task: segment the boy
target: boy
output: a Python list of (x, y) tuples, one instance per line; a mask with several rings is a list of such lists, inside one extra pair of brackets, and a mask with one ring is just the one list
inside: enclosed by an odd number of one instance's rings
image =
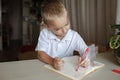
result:
[[(81, 56), (82, 55), (83, 55), (88, 47), (87, 46), (81, 37), (78, 33), (70, 29), (70, 22), (68, 17), (67, 12), (63, 4), (59, 1), (54, 1), (49, 3), (42, 8), (42, 13), (41, 13), (45, 24), (45, 28), (40, 32), (40, 37), (39, 35), (38, 43), (36, 49), (37, 52), (38, 50), (38, 56), (39, 60), (40, 60), (53, 66), (55, 69), (60, 70), (64, 65), (64, 61), (61, 60), (61, 58), (74, 55), (73, 54), (74, 49), (75, 50), (79, 52)], [(85, 67), (88, 66), (86, 59), (82, 60), (80, 56), (79, 62), (80, 65)]]

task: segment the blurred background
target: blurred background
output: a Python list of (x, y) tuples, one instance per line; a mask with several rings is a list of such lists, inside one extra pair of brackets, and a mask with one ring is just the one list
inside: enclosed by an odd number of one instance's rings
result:
[[(42, 30), (41, 22), (42, 18), (41, 17), (41, 7), (53, 0), (0, 0), (0, 62), (9, 61), (22, 60), (31, 59), (35, 59), (37, 58), (36, 53), (34, 50), (37, 43), (38, 38), (41, 28)], [(118, 13), (119, 12), (117, 6), (118, 8), (118, 3), (120, 4), (120, 0), (119, 2), (117, 2), (117, 0), (61, 0), (65, 6), (68, 11), (69, 16), (71, 24), (71, 28), (75, 30), (81, 35), (88, 45), (94, 43), (99, 48), (99, 52), (107, 51), (109, 39), (115, 32), (110, 26), (111, 25), (115, 24), (117, 21), (119, 16)]]

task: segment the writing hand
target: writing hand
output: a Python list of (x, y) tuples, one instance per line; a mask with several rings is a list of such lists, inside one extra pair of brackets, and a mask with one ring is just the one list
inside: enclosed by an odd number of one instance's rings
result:
[(85, 67), (85, 68), (89, 66), (90, 64), (90, 60), (86, 58), (83, 58), (79, 57), (78, 62), (79, 62), (79, 66)]

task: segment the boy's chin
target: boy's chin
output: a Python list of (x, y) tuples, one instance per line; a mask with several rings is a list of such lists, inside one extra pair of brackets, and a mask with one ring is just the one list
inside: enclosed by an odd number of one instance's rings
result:
[(57, 35), (55, 36), (63, 38), (65, 35), (66, 34), (62, 35)]

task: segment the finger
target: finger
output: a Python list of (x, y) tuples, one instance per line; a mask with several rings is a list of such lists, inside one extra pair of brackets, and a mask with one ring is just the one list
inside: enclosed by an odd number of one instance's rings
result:
[(62, 60), (63, 65), (64, 64), (64, 60)]
[(63, 65), (64, 62), (59, 58), (54, 58), (56, 59), (54, 63), (57, 67), (58, 66)]
[(58, 65), (64, 65), (64, 61), (62, 60), (61, 59), (58, 63)]
[(60, 63), (60, 58), (59, 57), (55, 57), (54, 60), (54, 61), (57, 65), (59, 61)]
[(82, 64), (84, 65), (82, 66), (86, 68), (88, 65), (87, 61), (86, 63)]
[(56, 63), (54, 67), (56, 70), (60, 70), (61, 68), (61, 66), (57, 64)]
[(56, 69), (59, 70), (60, 70), (65, 66), (62, 64), (58, 65), (56, 65)]
[(87, 58), (79, 57), (78, 60), (80, 64), (83, 60), (84, 60)]
[(56, 57), (55, 60), (55, 69), (60, 70), (64, 67), (64, 61), (62, 60), (58, 57)]
[(57, 68), (55, 69), (60, 71), (62, 69), (59, 67), (55, 67)]
[(59, 65), (63, 66), (65, 64), (63, 62)]
[(84, 59), (85, 60), (81, 60), (80, 64), (82, 65), (83, 64), (87, 61)]
[(78, 62), (81, 62), (81, 57), (79, 57), (78, 60)]
[(81, 61), (81, 57), (78, 58), (78, 63), (82, 62)]
[(58, 65), (59, 65), (58, 62), (59, 62), (59, 58), (57, 57), (55, 57), (54, 60), (54, 68), (58, 70), (60, 69)]
[(54, 58), (57, 60), (55, 61), (60, 61), (60, 58), (58, 57)]
[(90, 65), (90, 61), (88, 60), (86, 60), (85, 64), (83, 64), (84, 67), (88, 67)]

